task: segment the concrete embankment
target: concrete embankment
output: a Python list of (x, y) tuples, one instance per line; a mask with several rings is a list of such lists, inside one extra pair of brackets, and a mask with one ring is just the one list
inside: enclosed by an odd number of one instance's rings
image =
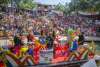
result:
[(85, 41), (96, 41), (100, 42), (100, 37), (96, 37), (90, 36), (85, 36)]

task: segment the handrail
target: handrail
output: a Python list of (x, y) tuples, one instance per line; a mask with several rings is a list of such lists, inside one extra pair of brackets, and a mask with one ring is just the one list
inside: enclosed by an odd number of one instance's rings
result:
[[(38, 67), (53, 67), (57, 66), (55, 67), (60, 66), (66, 66), (70, 65), (68, 66), (73, 65), (77, 64), (76, 65), (78, 64), (81, 65), (83, 63), (87, 62), (89, 60), (81, 60), (79, 61), (75, 61), (63, 62), (58, 63), (54, 64), (43, 64), (33, 65), (31, 66)], [(75, 67), (75, 66), (74, 65), (74, 67)]]

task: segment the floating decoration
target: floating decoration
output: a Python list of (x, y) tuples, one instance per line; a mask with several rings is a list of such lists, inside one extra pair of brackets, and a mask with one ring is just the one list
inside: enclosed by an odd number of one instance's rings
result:
[[(20, 60), (22, 64), (26, 65), (28, 66), (29, 64), (29, 66), (34, 65), (34, 60), (32, 56), (28, 55), (26, 56), (25, 56)], [(28, 64), (26, 64), (26, 63), (27, 63)]]
[(6, 64), (2, 61), (0, 59), (0, 67), (6, 67)]
[(93, 53), (95, 53), (96, 47), (96, 45), (94, 41), (93, 41), (89, 44), (89, 48), (92, 52), (93, 50)]
[[(28, 55), (27, 55), (22, 58), (20, 58), (20, 59), (13, 54), (11, 53), (7, 53), (3, 56), (5, 56), (5, 60), (7, 61), (3, 62), (5, 65), (5, 66), (9, 67), (7, 66), (14, 67), (22, 67), (26, 65), (26, 66), (30, 65), (34, 65), (34, 60), (32, 56)], [(2, 60), (4, 60), (3, 58)]]
[(89, 53), (88, 49), (87, 49), (83, 47), (82, 48), (82, 49), (81, 48), (80, 46), (79, 49), (81, 49), (81, 50), (77, 51), (72, 51), (74, 52), (70, 53), (69, 57), (69, 61), (77, 60), (75, 61), (80, 60), (88, 59), (88, 51)]
[(68, 55), (69, 51), (68, 52), (69, 46), (67, 43), (67, 37), (65, 36), (56, 36), (55, 42), (53, 43), (55, 43), (54, 52), (54, 59), (61, 57), (66, 57)]
[[(10, 67), (15, 67), (13, 66), (19, 67), (23, 67), (28, 65), (29, 66), (36, 64), (52, 63), (54, 63), (66, 61), (66, 62), (73, 61), (78, 61), (87, 59), (91, 59), (93, 58), (95, 53), (95, 48), (93, 40), (89, 47), (86, 47), (86, 45), (79, 46), (78, 43), (78, 38), (77, 35), (79, 34), (72, 29), (70, 29), (69, 28), (68, 33), (70, 39), (68, 39), (68, 36), (57, 35), (55, 38), (54, 42), (54, 46), (53, 48), (55, 49), (46, 49), (46, 41), (45, 37), (40, 38), (38, 37), (34, 37), (32, 40), (32, 44), (34, 41), (34, 45), (33, 43), (31, 47), (31, 45), (18, 46), (14, 47), (14, 52), (12, 51), (11, 53), (8, 48), (9, 45), (5, 43), (7, 42), (6, 41), (2, 44), (5, 44), (5, 45), (2, 45), (0, 45), (1, 46), (0, 50), (0, 54), (1, 52), (2, 56), (0, 56), (0, 61), (3, 61), (0, 64), (0, 66), (7, 67), (7, 66)], [(4, 46), (6, 48), (5, 46), (6, 45), (7, 47), (7, 50), (6, 51), (1, 47)], [(27, 44), (27, 42), (23, 42), (26, 44)], [(25, 39), (24, 36), (23, 39)], [(26, 39), (25, 41), (27, 41)], [(5, 52), (3, 52), (4, 50)]]
[(33, 54), (34, 62), (35, 64), (39, 64), (39, 59), (40, 51), (39, 53), (40, 49), (40, 46), (35, 46), (34, 51), (34, 56)]

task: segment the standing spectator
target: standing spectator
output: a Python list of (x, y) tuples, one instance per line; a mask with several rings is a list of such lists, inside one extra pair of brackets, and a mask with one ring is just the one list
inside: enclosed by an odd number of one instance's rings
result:
[(15, 46), (22, 45), (21, 40), (19, 34), (18, 34), (14, 36), (14, 40)]
[(84, 43), (85, 38), (84, 37), (84, 33), (82, 33), (84, 32), (80, 33), (79, 37), (78, 42), (79, 45), (83, 45)]
[(53, 39), (51, 35), (49, 33), (46, 38), (47, 44), (47, 48), (51, 49), (53, 46)]

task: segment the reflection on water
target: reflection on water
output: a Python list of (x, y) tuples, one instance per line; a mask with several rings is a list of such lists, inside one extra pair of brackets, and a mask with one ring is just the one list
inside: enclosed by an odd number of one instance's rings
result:
[[(96, 54), (99, 55), (100, 55), (100, 42), (96, 42)], [(97, 65), (97, 67), (100, 67), (100, 61), (96, 61)]]
[(96, 42), (96, 54), (99, 55), (100, 55), (100, 42)]

